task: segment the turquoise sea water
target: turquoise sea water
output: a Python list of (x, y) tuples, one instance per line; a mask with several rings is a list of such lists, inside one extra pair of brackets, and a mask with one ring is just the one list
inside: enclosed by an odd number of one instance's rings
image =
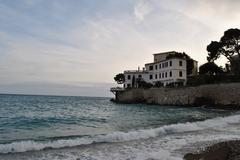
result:
[(84, 97), (50, 96), (35, 96), (13, 95), (0, 95), (0, 159), (85, 159), (147, 159), (154, 155), (156, 159), (170, 158), (175, 159), (181, 158), (183, 151), (176, 152), (179, 148), (172, 150), (171, 144), (175, 146), (182, 144), (182, 148), (187, 147), (187, 140), (197, 143), (207, 137), (204, 142), (215, 140), (228, 139), (235, 139), (239, 137), (238, 128), (240, 117), (236, 111), (215, 110), (200, 108), (168, 107), (164, 106), (135, 104), (117, 104), (110, 102), (110, 98)]

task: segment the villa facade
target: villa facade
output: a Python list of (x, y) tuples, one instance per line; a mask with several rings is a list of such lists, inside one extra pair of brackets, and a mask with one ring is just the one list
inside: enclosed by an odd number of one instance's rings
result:
[[(124, 87), (125, 88), (138, 88), (138, 81), (141, 80), (154, 85), (158, 82), (160, 82), (165, 86), (172, 84), (177, 85), (186, 85), (188, 73), (187, 72), (187, 61), (185, 57), (170, 56), (168, 55), (173, 55), (177, 53), (178, 52), (172, 51), (170, 52), (165, 52), (161, 53), (153, 54), (154, 58), (153, 63), (147, 63), (143, 69), (143, 70), (137, 69), (139, 70), (128, 70), (124, 71), (125, 78)], [(198, 69), (197, 61), (194, 61), (194, 65), (193, 70), (191, 73), (193, 75), (197, 74), (197, 67)]]

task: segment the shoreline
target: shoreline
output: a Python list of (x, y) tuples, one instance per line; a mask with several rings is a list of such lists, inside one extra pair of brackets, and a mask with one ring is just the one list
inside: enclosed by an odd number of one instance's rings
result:
[(118, 104), (137, 104), (154, 105), (158, 105), (160, 107), (175, 107), (192, 108), (198, 108), (211, 109), (228, 110), (233, 110), (237, 111), (240, 110), (240, 106), (236, 105), (221, 105), (223, 104), (215, 105), (217, 104), (213, 105), (196, 105), (198, 104), (194, 105), (175, 105), (163, 104), (153, 103), (149, 103), (145, 101), (128, 102), (121, 102), (116, 100), (112, 98), (112, 99), (109, 100), (112, 102)]
[(217, 143), (205, 148), (204, 150), (196, 153), (188, 153), (184, 155), (183, 159), (186, 160), (239, 160), (240, 158), (240, 140), (231, 140), (229, 141), (221, 142)]
[(228, 83), (226, 84), (214, 84), (204, 85), (193, 87), (171, 88), (149, 88), (151, 89), (134, 88), (122, 91), (116, 91), (115, 98), (114, 102), (121, 103), (130, 103), (151, 104), (165, 106), (173, 106), (199, 107), (213, 108), (228, 109), (240, 110), (240, 101), (239, 97), (240, 93), (240, 83)]

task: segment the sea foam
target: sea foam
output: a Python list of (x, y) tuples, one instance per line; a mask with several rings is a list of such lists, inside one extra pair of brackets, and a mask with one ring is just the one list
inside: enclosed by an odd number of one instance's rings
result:
[(109, 134), (101, 135), (97, 135), (90, 137), (85, 137), (69, 139), (65, 139), (63, 138), (58, 140), (40, 141), (28, 140), (22, 141), (18, 141), (6, 144), (0, 144), (0, 153), (27, 152), (25, 151), (42, 150), (48, 148), (59, 148), (79, 146), (83, 145), (87, 145), (95, 143), (105, 143), (122, 142), (135, 140), (142, 139), (152, 138), (156, 137), (161, 136), (177, 133), (191, 132), (204, 130), (209, 129), (221, 129), (229, 125), (236, 124), (240, 123), (240, 115), (231, 115), (233, 116), (215, 118), (206, 120), (205, 121), (181, 123), (162, 126), (162, 127), (152, 129), (140, 130), (125, 132), (114, 132)]

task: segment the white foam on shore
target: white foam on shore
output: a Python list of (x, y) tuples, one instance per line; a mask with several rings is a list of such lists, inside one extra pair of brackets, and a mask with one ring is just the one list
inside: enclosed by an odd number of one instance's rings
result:
[(234, 115), (227, 117), (221, 117), (207, 120), (198, 122), (186, 123), (182, 123), (163, 126), (158, 128), (145, 130), (141, 130), (126, 132), (116, 132), (104, 135), (97, 135), (93, 137), (66, 139), (56, 140), (44, 142), (32, 141), (33, 140), (25, 141), (15, 142), (7, 144), (0, 144), (0, 153), (5, 153), (22, 152), (36, 150), (40, 150), (48, 148), (58, 148), (71, 147), (90, 144), (95, 143), (110, 142), (108, 143), (117, 142), (122, 142), (135, 140), (152, 138), (177, 133), (191, 132), (204, 130), (211, 129), (221, 129), (230, 125), (235, 124), (240, 124), (240, 115)]

